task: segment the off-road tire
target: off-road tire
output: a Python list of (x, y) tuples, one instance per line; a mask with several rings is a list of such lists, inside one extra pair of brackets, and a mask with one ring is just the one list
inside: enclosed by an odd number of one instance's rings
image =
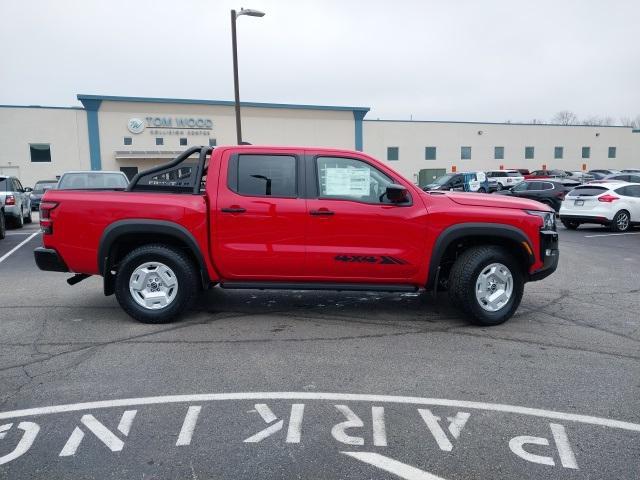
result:
[(29, 224), (31, 224), (33, 220), (32, 217), (32, 212), (31, 207), (30, 207), (27, 214), (24, 218), (24, 223)]
[[(456, 260), (449, 274), (449, 294), (452, 304), (458, 307), (469, 316), (470, 321), (476, 325), (487, 326), (498, 325), (508, 320), (516, 311), (521, 301), (524, 289), (524, 274), (522, 266), (506, 249), (496, 246), (477, 246), (465, 250)], [(501, 263), (509, 269), (513, 279), (513, 290), (510, 298), (504, 306), (495, 312), (484, 310), (477, 299), (475, 290), (478, 277), (486, 267), (493, 263)]]
[[(200, 274), (190, 258), (180, 249), (161, 244), (149, 244), (134, 249), (118, 264), (115, 282), (115, 295), (122, 308), (133, 318), (143, 323), (154, 324), (169, 323), (192, 306), (200, 290), (198, 281)], [(164, 264), (172, 270), (176, 277), (178, 284), (178, 290), (174, 299), (166, 307), (156, 310), (149, 310), (139, 305), (132, 296), (129, 283), (132, 274), (140, 266), (148, 262), (159, 262)]]
[(4, 212), (0, 211), (0, 239), (4, 239), (6, 236), (6, 222), (4, 214)]

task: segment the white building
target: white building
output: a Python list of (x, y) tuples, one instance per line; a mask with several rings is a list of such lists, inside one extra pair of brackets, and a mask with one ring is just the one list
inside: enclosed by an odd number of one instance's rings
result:
[[(243, 139), (255, 144), (326, 146), (362, 150), (381, 160), (389, 162), (408, 178), (416, 182), (426, 179), (428, 173), (456, 168), (457, 171), (508, 168), (549, 168), (576, 169), (640, 167), (640, 132), (624, 127), (600, 127), (421, 121), (366, 120), (367, 107), (328, 106), (242, 102)], [(82, 107), (53, 107), (0, 105), (0, 174), (16, 175), (28, 186), (41, 179), (53, 179), (65, 171), (96, 169), (125, 171), (130, 176), (140, 170), (165, 162), (189, 146), (234, 144), (236, 140), (233, 102), (179, 99), (77, 95)]]

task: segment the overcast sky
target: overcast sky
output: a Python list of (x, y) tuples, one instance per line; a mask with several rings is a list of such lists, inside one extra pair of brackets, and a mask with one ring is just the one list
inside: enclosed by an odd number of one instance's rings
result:
[(468, 0), (413, 1), (407, 0), (237, 0), (0, 0), (0, 104), (78, 105), (76, 93), (113, 95), (233, 100), (233, 89), (229, 10), (243, 6), (266, 11), (264, 18), (240, 17), (238, 23), (241, 98), (248, 101), (368, 106), (372, 109), (367, 118), (486, 121), (527, 121), (535, 118), (548, 120), (559, 110), (571, 110), (582, 118), (594, 115), (619, 117), (640, 115), (640, 1), (590, 0), (521, 1)]

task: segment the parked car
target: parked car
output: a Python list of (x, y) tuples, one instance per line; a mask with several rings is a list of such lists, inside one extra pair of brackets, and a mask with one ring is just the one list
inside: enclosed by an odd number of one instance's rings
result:
[(530, 174), (530, 170), (528, 169), (520, 168), (512, 169), (512, 170), (516, 170), (522, 175), (526, 178), (526, 176)]
[(602, 179), (608, 175), (616, 174), (621, 173), (621, 172), (617, 170), (605, 169), (596, 169), (592, 170), (589, 170), (589, 173), (593, 175), (596, 181)]
[(640, 224), (640, 183), (614, 182), (594, 183), (577, 187), (566, 195), (560, 210), (560, 220), (567, 229), (576, 229), (582, 224), (589, 223), (609, 226), (613, 232), (625, 232), (634, 224)]
[(4, 215), (5, 219), (12, 223), (15, 227), (20, 228), (26, 223), (32, 223), (30, 199), (29, 195), (32, 189), (23, 187), (18, 178), (14, 176), (0, 176), (0, 199), (4, 206)]
[(64, 190), (89, 189), (125, 189), (129, 183), (127, 176), (123, 172), (117, 171), (72, 171), (63, 173), (57, 184), (56, 189)]
[[(227, 288), (405, 291), (448, 289), (453, 302), (478, 324), (495, 325), (510, 319), (520, 303), (525, 282), (543, 279), (557, 269), (559, 251), (554, 212), (545, 205), (526, 199), (442, 191), (424, 192), (380, 161), (361, 152), (325, 148), (242, 146), (192, 147), (167, 164), (137, 174), (125, 191), (47, 191), (41, 206), (42, 246), (34, 251), (36, 264), (43, 270), (77, 273), (68, 281), (71, 285), (91, 275), (103, 275), (105, 295), (115, 294), (121, 306), (130, 316), (147, 323), (167, 323), (193, 304), (199, 290), (217, 285)], [(171, 179), (182, 169), (188, 171), (179, 183)], [(198, 163), (189, 164), (191, 155), (198, 155)]]
[(56, 187), (58, 180), (42, 180), (36, 182), (30, 194), (31, 205), (31, 209), (35, 211), (39, 209), (40, 202), (42, 197), (47, 190), (51, 189)]
[(526, 180), (514, 186), (495, 193), (501, 195), (513, 196), (523, 198), (527, 198), (541, 202), (549, 206), (558, 212), (565, 195), (571, 189), (559, 182), (550, 180)]
[(621, 170), (621, 173), (625, 173), (640, 174), (640, 169), (625, 169)]
[(640, 183), (640, 173), (635, 174), (631, 173), (622, 173), (616, 174), (606, 176), (603, 180), (608, 182), (611, 181), (623, 181), (635, 183)]
[(517, 184), (524, 180), (524, 176), (517, 170), (511, 169), (513, 170), (501, 170), (487, 171), (486, 174), (487, 178), (496, 182), (497, 190), (499, 191)]
[(430, 184), (423, 187), (423, 191), (438, 190), (447, 190), (486, 193), (490, 191), (491, 186), (484, 172), (463, 172), (459, 173), (451, 173), (440, 177)]
[(4, 212), (4, 207), (3, 200), (0, 200), (0, 239), (4, 239), (6, 235), (6, 222)]
[(582, 171), (565, 171), (567, 176), (566, 178), (573, 181), (581, 183), (586, 183), (595, 180), (595, 178), (592, 174)]

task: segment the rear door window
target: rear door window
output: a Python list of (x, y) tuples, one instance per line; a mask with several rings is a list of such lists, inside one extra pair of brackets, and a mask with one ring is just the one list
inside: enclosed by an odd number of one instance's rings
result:
[(543, 189), (543, 182), (533, 181), (528, 183), (528, 191), (539, 191)]
[(297, 178), (296, 157), (287, 155), (247, 154), (234, 157), (229, 165), (228, 185), (230, 189), (242, 195), (253, 196), (265, 196), (289, 198), (297, 198)]

